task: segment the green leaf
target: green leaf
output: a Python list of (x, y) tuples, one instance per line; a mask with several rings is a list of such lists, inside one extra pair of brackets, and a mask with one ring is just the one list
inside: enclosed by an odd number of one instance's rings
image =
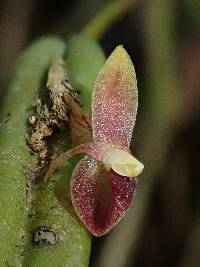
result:
[(103, 51), (95, 40), (89, 37), (82, 35), (74, 35), (68, 40), (67, 45), (67, 49), (65, 55), (68, 70), (70, 79), (74, 88), (80, 92), (80, 99), (83, 106), (84, 110), (91, 114), (91, 101), (92, 91), (97, 75), (101, 69), (105, 62), (105, 59)]
[(25, 170), (34, 158), (31, 154), (26, 142), (27, 134), (27, 120), (30, 115), (30, 108), (35, 102), (37, 93), (45, 73), (53, 57), (64, 52), (64, 45), (61, 41), (54, 38), (47, 38), (36, 43), (26, 50), (16, 63), (6, 96), (3, 103), (1, 116), (2, 120), (0, 127), (0, 234), (1, 238), (0, 247), (0, 266), (21, 266), (26, 252), (26, 246), (29, 234), (28, 215), (31, 204), (29, 190), (25, 174)]
[[(41, 90), (45, 90), (44, 83), (47, 79), (47, 71), (52, 61), (55, 57), (64, 55), (65, 45), (61, 40), (51, 37), (39, 40), (23, 53), (16, 63), (2, 108), (0, 130), (0, 234), (1, 238), (0, 247), (0, 266), (7, 266), (69, 266), (83, 267), (88, 266), (90, 252), (91, 236), (75, 214), (70, 198), (70, 184), (71, 174), (79, 158), (68, 161), (53, 177), (52, 181), (46, 186), (39, 184), (34, 185), (28, 181), (26, 175), (35, 165), (37, 157), (32, 154), (26, 143), (28, 137), (27, 126), (27, 120), (33, 112), (32, 106), (36, 103), (37, 96)], [(86, 111), (90, 112), (92, 88), (97, 75), (104, 62), (104, 56), (102, 51), (94, 40), (86, 37), (76, 35), (69, 40), (66, 52), (67, 66), (73, 84), (80, 92), (81, 101)], [(66, 147), (70, 147), (69, 132), (65, 131), (57, 137), (63, 139)]]

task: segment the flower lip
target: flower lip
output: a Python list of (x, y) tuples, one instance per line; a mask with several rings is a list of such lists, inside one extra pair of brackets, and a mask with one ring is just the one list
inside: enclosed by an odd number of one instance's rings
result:
[(132, 178), (137, 176), (143, 171), (144, 165), (133, 156), (127, 151), (123, 149), (115, 148), (109, 148), (104, 152), (103, 156), (103, 160), (102, 160), (106, 170), (108, 170), (113, 169), (116, 173), (120, 175), (125, 176)]

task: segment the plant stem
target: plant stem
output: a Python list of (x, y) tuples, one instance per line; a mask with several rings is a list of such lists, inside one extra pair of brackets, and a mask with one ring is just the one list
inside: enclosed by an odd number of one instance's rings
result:
[(86, 35), (94, 38), (99, 39), (111, 25), (125, 13), (135, 4), (136, 4), (138, 0), (119, 0), (112, 2), (114, 1), (109, 2), (101, 12), (97, 15), (96, 15), (94, 19), (90, 22), (83, 28), (82, 33)]

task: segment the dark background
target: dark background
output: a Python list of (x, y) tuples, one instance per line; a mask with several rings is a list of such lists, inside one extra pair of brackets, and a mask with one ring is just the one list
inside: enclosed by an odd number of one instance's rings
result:
[[(136, 155), (145, 165), (144, 174), (140, 177), (136, 198), (128, 213), (122, 221), (111, 233), (101, 238), (93, 238), (90, 266), (114, 267), (147, 266), (195, 267), (200, 265), (200, 172), (199, 168), (200, 136), (199, 116), (200, 108), (200, 1), (196, 0), (175, 1), (171, 0), (138, 0), (128, 12), (111, 25), (99, 41), (107, 56), (117, 44), (123, 44), (133, 60), (137, 74), (139, 93), (139, 105), (138, 116), (133, 141), (133, 149)], [(45, 34), (55, 34), (65, 38), (74, 32), (81, 30), (87, 23), (108, 1), (83, 0), (63, 1), (18, 0), (8, 1), (0, 1), (0, 91), (1, 101), (6, 91), (6, 86), (10, 72), (19, 53), (35, 39)]]

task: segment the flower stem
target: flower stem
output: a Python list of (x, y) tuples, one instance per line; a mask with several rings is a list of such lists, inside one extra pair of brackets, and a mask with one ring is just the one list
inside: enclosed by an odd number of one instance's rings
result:
[(82, 33), (86, 35), (94, 38), (99, 39), (112, 24), (120, 17), (129, 10), (133, 5), (137, 3), (138, 0), (115, 0), (117, 1), (112, 1), (105, 6), (105, 8), (93, 19), (83, 28)]

